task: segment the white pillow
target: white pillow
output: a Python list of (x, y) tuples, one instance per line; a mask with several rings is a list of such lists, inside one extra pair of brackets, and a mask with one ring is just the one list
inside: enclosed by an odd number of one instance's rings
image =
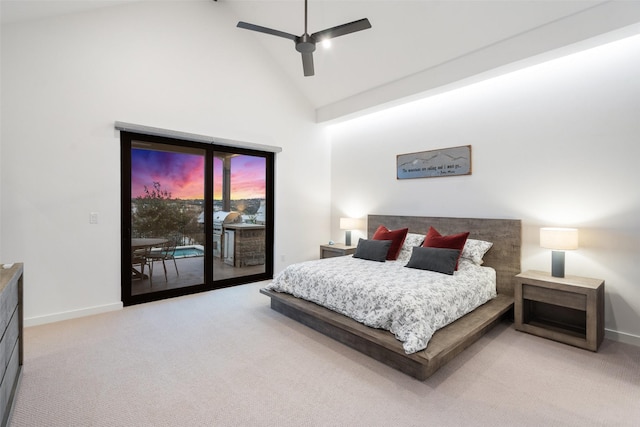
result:
[(464, 246), (461, 254), (461, 258), (465, 258), (470, 260), (477, 265), (483, 265), (483, 258), (487, 251), (492, 247), (493, 243), (491, 242), (484, 241), (472, 239), (467, 239)]
[(401, 262), (406, 263), (411, 259), (412, 252), (414, 247), (421, 246), (426, 236), (421, 234), (411, 233), (407, 233), (406, 237), (398, 257), (397, 260)]

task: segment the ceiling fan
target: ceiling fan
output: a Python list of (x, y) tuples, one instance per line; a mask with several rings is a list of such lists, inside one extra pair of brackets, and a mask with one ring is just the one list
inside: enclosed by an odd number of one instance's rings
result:
[(312, 34), (308, 34), (307, 29), (307, 0), (305, 0), (305, 9), (304, 32), (300, 37), (292, 34), (248, 23), (242, 21), (238, 22), (237, 27), (245, 29), (264, 33), (292, 40), (295, 44), (295, 49), (302, 54), (303, 71), (305, 76), (314, 76), (314, 70), (313, 57), (312, 55), (316, 48), (316, 43), (336, 37), (371, 28), (371, 24), (367, 18), (362, 19), (323, 30)]

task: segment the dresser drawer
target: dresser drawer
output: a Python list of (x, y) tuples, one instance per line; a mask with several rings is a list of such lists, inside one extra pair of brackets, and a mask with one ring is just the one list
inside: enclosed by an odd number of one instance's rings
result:
[(8, 423), (8, 415), (12, 405), (11, 401), (14, 393), (17, 389), (18, 384), (17, 383), (18, 377), (21, 370), (19, 352), (19, 345), (16, 344), (10, 356), (8, 365), (1, 383), (0, 384), (0, 404), (2, 405), (0, 408), (0, 415), (2, 415), (0, 422), (4, 421)]
[(19, 337), (19, 326), (18, 311), (16, 306), (10, 322), (4, 333), (0, 342), (0, 378), (3, 377), (4, 372), (16, 343)]
[(0, 334), (2, 334), (7, 326), (18, 304), (18, 281), (10, 281), (0, 295)]

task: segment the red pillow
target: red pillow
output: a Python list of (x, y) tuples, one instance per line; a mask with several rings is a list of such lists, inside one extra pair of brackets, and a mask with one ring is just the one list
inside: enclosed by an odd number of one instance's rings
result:
[(427, 247), (438, 248), (455, 249), (460, 251), (455, 269), (458, 270), (458, 262), (463, 249), (469, 234), (469, 232), (465, 232), (446, 236), (442, 236), (437, 230), (430, 226), (424, 242), (422, 246)]
[(386, 228), (387, 227), (380, 225), (374, 234), (372, 240), (391, 240), (392, 242), (387, 254), (386, 260), (396, 260), (398, 257), (402, 247), (408, 231), (408, 228), (405, 228), (391, 231)]

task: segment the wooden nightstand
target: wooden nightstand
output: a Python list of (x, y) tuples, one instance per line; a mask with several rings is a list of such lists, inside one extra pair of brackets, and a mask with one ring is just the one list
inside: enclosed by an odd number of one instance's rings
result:
[(590, 350), (596, 352), (604, 337), (604, 280), (574, 276), (567, 276), (563, 278), (552, 277), (550, 273), (538, 271), (527, 271), (517, 275), (518, 280), (514, 289), (515, 306), (514, 304), (515, 328), (518, 330)]
[(326, 244), (320, 246), (320, 258), (326, 258), (350, 255), (355, 253), (356, 247), (354, 246), (347, 246), (340, 243), (336, 243), (332, 245)]

